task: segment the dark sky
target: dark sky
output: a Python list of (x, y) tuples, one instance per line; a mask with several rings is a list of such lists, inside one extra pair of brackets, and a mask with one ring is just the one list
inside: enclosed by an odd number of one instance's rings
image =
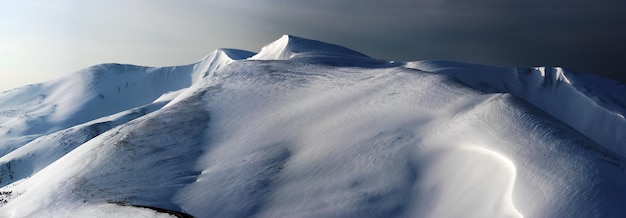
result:
[(418, 1), (402, 0), (382, 1), (364, 0), (360, 1), (334, 0), (322, 0), (309, 3), (294, 1), (268, 1), (264, 3), (275, 7), (266, 6), (259, 16), (271, 21), (270, 26), (280, 32), (291, 32), (324, 41), (334, 42), (360, 51), (372, 56), (385, 59), (406, 60), (431, 59), (460, 61), (501, 66), (561, 66), (572, 71), (598, 74), (626, 82), (626, 1), (610, 0), (589, 1), (585, 0), (560, 1), (542, 0), (515, 1), (511, 0), (476, 0)]

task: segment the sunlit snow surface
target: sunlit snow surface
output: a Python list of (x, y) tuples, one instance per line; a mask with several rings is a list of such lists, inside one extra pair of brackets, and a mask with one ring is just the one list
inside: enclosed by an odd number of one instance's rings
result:
[(221, 48), (194, 64), (179, 67), (153, 68), (118, 65), (104, 65), (92, 67), (52, 82), (20, 88), (0, 94), (0, 186), (0, 217), (172, 217), (147, 207), (181, 212), (198, 217), (616, 217), (626, 214), (625, 127), (624, 86), (606, 79), (571, 73), (559, 68), (503, 69), (448, 62), (425, 61), (401, 63), (373, 59), (342, 47), (291, 36), (283, 36), (257, 53)]

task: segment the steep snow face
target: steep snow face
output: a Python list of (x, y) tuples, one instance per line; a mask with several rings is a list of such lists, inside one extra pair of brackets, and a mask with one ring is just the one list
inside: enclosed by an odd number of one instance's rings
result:
[[(129, 217), (168, 216), (146, 208), (157, 208), (186, 213), (198, 217), (548, 217), (614, 217), (624, 214), (623, 204), (626, 200), (626, 177), (624, 157), (591, 140), (559, 117), (546, 114), (540, 106), (513, 91), (498, 91), (510, 86), (501, 69), (444, 62), (412, 62), (403, 67), (383, 61), (373, 66), (358, 55), (334, 51), (334, 55), (316, 55), (335, 46), (299, 38), (277, 48), (296, 47), (297, 53), (317, 54), (302, 58), (290, 53), (288, 60), (243, 59), (251, 53), (237, 51), (238, 56), (218, 50), (194, 65), (184, 66), (189, 87), (163, 94), (145, 106), (95, 120), (43, 136), (0, 158), (0, 217), (85, 216), (108, 215)], [(543, 68), (543, 75), (547, 80), (564, 84), (576, 84), (577, 80), (567, 72), (555, 73)], [(259, 54), (279, 58), (286, 49), (271, 49), (269, 44)], [(618, 96), (589, 86), (588, 96)], [(480, 77), (465, 82), (462, 72)], [(518, 78), (526, 84), (534, 82), (534, 76)], [(22, 98), (11, 98), (9, 102), (30, 103)], [(623, 110), (623, 106), (607, 101), (607, 105)], [(352, 64), (337, 66), (341, 58)], [(543, 96), (548, 91), (528, 91)], [(502, 84), (490, 76), (502, 76)], [(12, 96), (30, 96), (26, 91)], [(71, 141), (70, 146), (58, 145)]]
[(310, 63), (315, 63), (338, 66), (373, 67), (386, 67), (397, 66), (397, 63), (382, 60), (374, 59), (360, 53), (341, 46), (326, 43), (314, 40), (306, 39), (289, 35), (283, 35), (281, 38), (263, 47), (259, 53), (247, 59), (250, 60), (283, 60), (302, 61)]
[(450, 62), (432, 61), (407, 62), (407, 67), (434, 73), (450, 75), (471, 87), (487, 92), (510, 93), (527, 101), (572, 127), (589, 138), (619, 154), (626, 157), (626, 135), (624, 131), (626, 127), (626, 121), (624, 117), (626, 113), (626, 85), (590, 75), (567, 72), (561, 68), (553, 68), (543, 67), (506, 69)]
[(286, 60), (298, 55), (315, 54), (325, 54), (339, 56), (354, 56), (367, 58), (367, 56), (358, 52), (351, 50), (347, 48), (322, 42), (289, 35), (283, 35), (281, 38), (263, 47), (259, 53), (251, 57), (250, 60)]

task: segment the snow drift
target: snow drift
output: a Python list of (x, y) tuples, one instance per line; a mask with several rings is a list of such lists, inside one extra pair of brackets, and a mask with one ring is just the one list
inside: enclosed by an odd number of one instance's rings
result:
[(0, 217), (84, 217), (88, 216), (163, 217), (185, 214), (197, 217), (593, 217), (615, 217), (625, 213), (626, 179), (624, 153), (625, 111), (624, 86), (611, 80), (569, 72), (560, 68), (528, 68), (504, 69), (450, 62), (424, 61), (401, 63), (375, 59), (343, 47), (293, 36), (285, 36), (261, 49), (260, 53), (229, 49), (216, 50), (194, 64), (176, 67), (154, 68), (123, 65), (102, 65), (89, 68), (51, 82), (11, 90), (0, 94), (0, 147)]

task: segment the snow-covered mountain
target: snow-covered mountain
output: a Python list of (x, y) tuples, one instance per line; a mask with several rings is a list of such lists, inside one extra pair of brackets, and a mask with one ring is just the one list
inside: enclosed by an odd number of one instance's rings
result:
[(398, 62), (375, 59), (341, 46), (286, 35), (255, 53), (233, 49), (218, 49), (192, 65), (157, 68), (115, 64), (98, 65), (46, 83), (28, 86), (0, 93), (0, 217), (433, 217), (619, 217), (626, 214), (626, 119), (626, 86), (607, 79), (550, 67), (508, 69), (441, 61)]

